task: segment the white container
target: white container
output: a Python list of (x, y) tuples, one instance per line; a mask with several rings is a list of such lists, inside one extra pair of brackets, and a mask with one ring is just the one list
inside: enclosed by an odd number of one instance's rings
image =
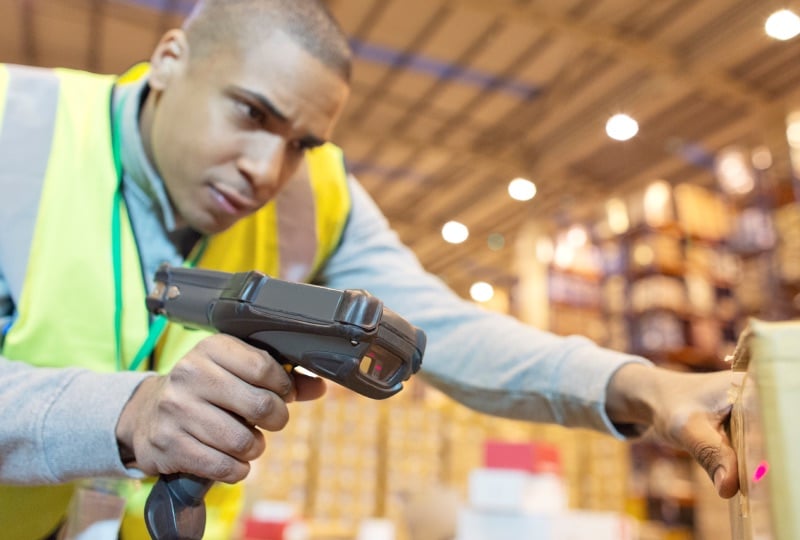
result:
[(358, 529), (357, 540), (396, 540), (396, 530), (392, 521), (387, 519), (369, 518), (361, 521)]
[(480, 468), (471, 470), (469, 478), (469, 506), (478, 509), (535, 513), (561, 512), (568, 510), (568, 495), (562, 479), (557, 475), (550, 473), (531, 473), (520, 470), (492, 468)]
[(521, 513), (507, 513), (467, 508), (461, 511), (459, 515), (457, 540), (636, 540), (638, 535), (635, 523), (629, 516), (610, 512), (572, 511), (553, 513), (525, 514)]

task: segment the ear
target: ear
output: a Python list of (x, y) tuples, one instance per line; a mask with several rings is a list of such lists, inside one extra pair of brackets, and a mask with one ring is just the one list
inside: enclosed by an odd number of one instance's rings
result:
[(168, 31), (162, 36), (153, 52), (150, 60), (151, 68), (149, 83), (153, 90), (163, 90), (174, 76), (184, 71), (189, 57), (189, 46), (185, 33), (179, 29), (173, 29)]

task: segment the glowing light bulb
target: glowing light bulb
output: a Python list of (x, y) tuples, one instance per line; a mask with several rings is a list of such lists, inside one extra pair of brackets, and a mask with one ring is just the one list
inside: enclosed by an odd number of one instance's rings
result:
[(620, 141), (626, 141), (632, 138), (637, 134), (639, 129), (638, 122), (630, 116), (626, 114), (617, 114), (608, 119), (606, 126), (606, 133), (611, 138)]
[(537, 189), (535, 184), (529, 180), (522, 178), (515, 178), (508, 184), (508, 193), (513, 199), (521, 201), (527, 201), (533, 199), (537, 193)]
[(470, 288), (470, 294), (471, 298), (477, 302), (486, 302), (490, 300), (494, 295), (494, 290), (492, 286), (488, 283), (480, 281), (473, 284)]
[(765, 24), (765, 31), (767, 35), (775, 39), (783, 41), (791, 39), (800, 34), (800, 17), (789, 9), (782, 9), (770, 15)]
[(454, 244), (458, 244), (464, 242), (469, 236), (469, 229), (463, 224), (456, 221), (448, 221), (442, 228), (442, 235), (445, 241)]

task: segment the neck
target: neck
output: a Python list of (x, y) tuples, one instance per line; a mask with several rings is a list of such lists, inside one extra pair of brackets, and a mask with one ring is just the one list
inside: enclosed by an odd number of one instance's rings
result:
[(138, 126), (141, 137), (142, 143), (146, 156), (153, 168), (157, 170), (153, 150), (152, 138), (151, 136), (157, 98), (158, 93), (150, 88), (140, 109)]

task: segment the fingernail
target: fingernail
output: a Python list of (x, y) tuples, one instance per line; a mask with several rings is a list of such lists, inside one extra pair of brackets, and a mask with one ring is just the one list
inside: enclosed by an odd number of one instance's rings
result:
[(713, 481), (715, 488), (719, 491), (722, 483), (726, 475), (726, 472), (724, 468), (720, 466), (716, 470), (713, 477)]

